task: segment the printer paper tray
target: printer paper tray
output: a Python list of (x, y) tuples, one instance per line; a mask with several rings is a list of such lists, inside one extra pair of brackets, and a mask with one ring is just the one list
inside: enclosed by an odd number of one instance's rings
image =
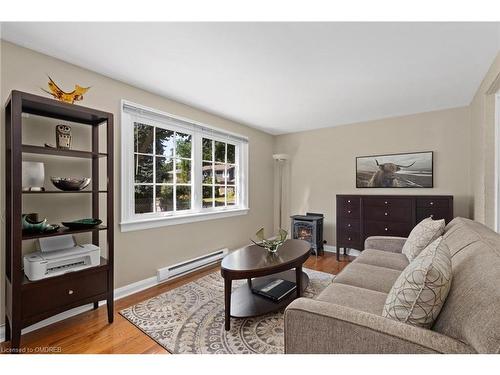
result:
[(35, 287), (40, 284), (48, 284), (54, 282), (63, 282), (67, 279), (74, 277), (79, 273), (84, 274), (96, 272), (99, 270), (108, 270), (108, 262), (106, 258), (100, 257), (100, 263), (99, 265), (83, 269), (78, 271), (66, 273), (61, 275), (54, 276), (33, 281), (30, 281), (24, 274), (23, 283), (23, 288), (28, 288)]

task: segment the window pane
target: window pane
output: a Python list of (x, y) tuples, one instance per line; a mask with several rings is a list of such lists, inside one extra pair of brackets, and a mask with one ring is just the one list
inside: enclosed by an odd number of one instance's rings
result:
[(153, 156), (148, 156), (134, 154), (135, 178), (135, 183), (153, 183)]
[(237, 169), (235, 165), (227, 165), (226, 170), (227, 184), (230, 185), (235, 185), (236, 183), (236, 181)]
[(137, 214), (153, 212), (153, 187), (144, 185), (135, 185), (135, 213)]
[(235, 205), (236, 203), (236, 187), (234, 186), (227, 186), (226, 190), (227, 200), (227, 205)]
[(172, 131), (156, 127), (156, 155), (162, 155), (168, 157), (172, 157), (174, 149), (174, 132)]
[(225, 187), (221, 186), (215, 186), (215, 206), (225, 206)]
[(161, 157), (157, 156), (156, 159), (156, 183), (173, 183), (173, 163), (172, 159), (168, 158)]
[(212, 147), (213, 141), (209, 139), (205, 138), (204, 137), (202, 141), (203, 147), (203, 160), (212, 161), (213, 159), (212, 151)]
[(134, 123), (134, 143), (135, 147), (134, 148), (135, 152), (153, 154), (153, 135), (154, 127), (147, 125), (138, 123)]
[(156, 212), (162, 212), (173, 211), (173, 187), (169, 185), (164, 185), (162, 186), (156, 186)]
[(176, 133), (176, 148), (177, 146), (176, 152), (176, 156), (178, 157), (191, 158), (191, 135), (186, 134), (182, 133)]
[(218, 184), (225, 184), (226, 169), (226, 165), (224, 164), (220, 164), (216, 163), (214, 167), (215, 179), (215, 183)]
[(191, 162), (192, 161), (183, 159), (181, 160), (177, 160), (176, 163), (176, 183), (190, 183), (191, 179)]
[(213, 198), (213, 186), (205, 186), (205, 184), (202, 188), (202, 192), (203, 196), (202, 201), (202, 206), (203, 208), (212, 207), (214, 199)]
[(229, 144), (227, 144), (227, 163), (235, 164), (235, 145)]
[(205, 184), (212, 184), (214, 183), (213, 178), (213, 164), (210, 162), (203, 162), (202, 165), (202, 183)]
[(187, 210), (191, 208), (191, 186), (177, 186), (176, 189), (176, 209), (177, 211), (182, 210)]
[(214, 143), (215, 145), (215, 161), (225, 163), (225, 146), (226, 144), (222, 142), (215, 141)]

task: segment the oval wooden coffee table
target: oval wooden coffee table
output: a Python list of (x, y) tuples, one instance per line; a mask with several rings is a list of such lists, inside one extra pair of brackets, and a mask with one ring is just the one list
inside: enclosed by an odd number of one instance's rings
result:
[[(300, 297), (308, 284), (309, 278), (302, 270), (302, 265), (310, 255), (311, 247), (307, 241), (290, 239), (285, 241), (275, 254), (270, 253), (265, 249), (255, 245), (248, 246), (235, 251), (223, 258), (221, 266), (221, 274), (224, 279), (225, 313), (225, 330), (230, 330), (230, 317), (240, 318), (257, 316), (280, 310), (287, 306), (294, 299)], [(297, 290), (277, 303), (267, 298), (252, 293), (251, 287), (267, 283), (270, 278), (279, 278), (288, 280), (297, 283)], [(247, 283), (232, 292), (232, 280), (247, 279)]]

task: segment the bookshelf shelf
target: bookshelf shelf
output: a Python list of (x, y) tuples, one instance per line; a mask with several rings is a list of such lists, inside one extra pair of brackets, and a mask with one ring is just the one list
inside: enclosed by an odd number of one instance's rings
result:
[(89, 151), (73, 150), (63, 150), (59, 149), (40, 146), (30, 145), (22, 145), (22, 152), (24, 153), (53, 155), (70, 157), (87, 158), (94, 158), (107, 157), (106, 153), (93, 152)]

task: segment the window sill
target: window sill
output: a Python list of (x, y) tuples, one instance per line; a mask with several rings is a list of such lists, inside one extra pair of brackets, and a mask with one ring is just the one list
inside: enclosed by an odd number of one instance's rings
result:
[(121, 232), (125, 232), (148, 229), (166, 226), (184, 224), (203, 221), (219, 219), (237, 216), (246, 215), (249, 211), (248, 207), (243, 209), (236, 209), (213, 212), (194, 213), (167, 217), (159, 217), (144, 219), (129, 221), (122, 221), (120, 224)]

